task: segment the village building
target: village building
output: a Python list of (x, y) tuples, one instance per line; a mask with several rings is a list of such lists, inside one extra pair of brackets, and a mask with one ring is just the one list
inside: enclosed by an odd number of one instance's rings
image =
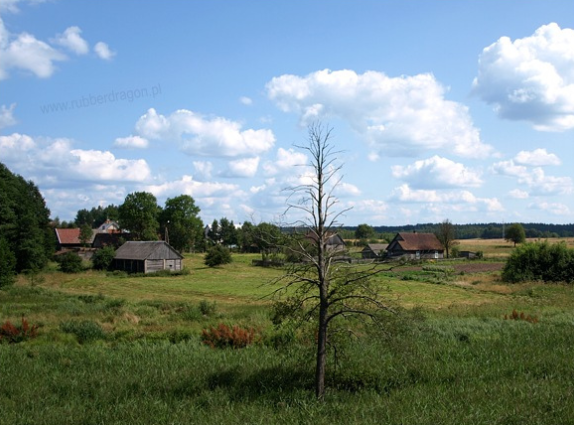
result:
[(363, 259), (379, 259), (384, 257), (385, 251), (387, 247), (387, 244), (380, 244), (374, 243), (372, 244), (368, 244), (362, 249), (361, 254)]
[(419, 259), (440, 259), (444, 258), (444, 249), (436, 236), (432, 233), (419, 233), (415, 232), (411, 233), (403, 232), (396, 235), (387, 247), (387, 257), (394, 258)]
[(113, 265), (114, 270), (120, 270), (132, 273), (153, 273), (162, 270), (181, 271), (183, 267), (182, 264), (183, 256), (167, 243), (163, 241), (128, 241), (116, 250)]

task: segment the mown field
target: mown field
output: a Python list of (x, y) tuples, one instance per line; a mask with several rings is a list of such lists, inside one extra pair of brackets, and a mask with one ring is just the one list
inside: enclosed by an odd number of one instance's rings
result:
[[(574, 422), (574, 368), (570, 357), (574, 339), (574, 291), (572, 286), (537, 283), (511, 285), (500, 282), (500, 261), (513, 247), (502, 241), (482, 245), (482, 241), (468, 241), (461, 249), (481, 246), (487, 260), (480, 262), (448, 262), (449, 275), (421, 267), (396, 267), (377, 276), (376, 284), (397, 313), (388, 316), (382, 329), (366, 328), (354, 321), (340, 323), (342, 332), (332, 337), (337, 349), (329, 358), (326, 402), (313, 400), (314, 330), (310, 327), (275, 329), (270, 320), (272, 281), (282, 270), (251, 267), (252, 255), (234, 255), (234, 263), (216, 269), (205, 268), (200, 255), (189, 255), (185, 260), (189, 275), (170, 277), (124, 277), (91, 271), (71, 275), (53, 271), (32, 278), (21, 276), (14, 287), (0, 290), (0, 325), (7, 320), (19, 324), (23, 315), (30, 323), (39, 325), (37, 337), (15, 344), (0, 343), (0, 424), (276, 424), (549, 424)], [(253, 329), (257, 342), (243, 349), (213, 349), (201, 343), (201, 331), (222, 323)]]

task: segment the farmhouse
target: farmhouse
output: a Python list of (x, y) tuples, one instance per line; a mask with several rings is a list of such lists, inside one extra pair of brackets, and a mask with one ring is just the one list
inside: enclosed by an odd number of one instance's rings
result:
[(178, 271), (182, 270), (182, 262), (183, 256), (168, 244), (163, 241), (128, 241), (116, 250), (113, 265), (115, 270), (120, 270), (137, 273), (151, 273), (163, 270), (167, 270)]
[(361, 252), (363, 260), (364, 259), (374, 259), (381, 258), (383, 253), (385, 250), (387, 246), (386, 244), (367, 244), (363, 249)]
[[(345, 251), (346, 248), (345, 243), (341, 236), (337, 234), (329, 234), (326, 243), (326, 247), (327, 251), (334, 252), (340, 252)], [(316, 244), (317, 238), (316, 234), (312, 232), (308, 232), (305, 237), (314, 244)]]
[(440, 259), (444, 258), (444, 250), (441, 244), (434, 234), (430, 233), (408, 233), (398, 233), (389, 244), (387, 248), (387, 256), (393, 258), (403, 257), (409, 259)]

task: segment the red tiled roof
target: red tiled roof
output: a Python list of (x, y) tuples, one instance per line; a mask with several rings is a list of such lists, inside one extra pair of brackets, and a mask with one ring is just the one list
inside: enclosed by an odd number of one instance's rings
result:
[[(56, 228), (55, 230), (59, 245), (77, 244), (76, 245), (83, 243), (79, 240), (80, 233), (80, 228)], [(88, 242), (88, 243), (92, 243), (94, 237), (94, 233), (92, 236)]]

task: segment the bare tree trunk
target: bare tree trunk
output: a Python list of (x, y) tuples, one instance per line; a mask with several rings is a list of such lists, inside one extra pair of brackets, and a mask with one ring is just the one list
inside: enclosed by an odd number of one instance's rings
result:
[[(325, 391), (326, 360), (327, 339), (328, 317), (328, 304), (321, 293), (321, 302), (319, 316), (318, 336), (317, 347), (316, 370), (315, 382), (316, 396), (318, 400), (323, 400)], [(325, 299), (326, 297), (326, 290), (325, 292)]]

